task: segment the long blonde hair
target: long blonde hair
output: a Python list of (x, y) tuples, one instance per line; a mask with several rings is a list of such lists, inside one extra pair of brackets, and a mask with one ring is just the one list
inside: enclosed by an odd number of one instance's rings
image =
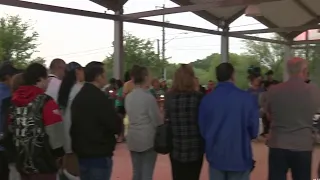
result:
[(172, 87), (172, 91), (180, 92), (184, 92), (195, 91), (195, 85), (196, 87), (195, 79), (195, 75), (192, 66), (188, 64), (182, 64), (176, 71), (174, 75)]

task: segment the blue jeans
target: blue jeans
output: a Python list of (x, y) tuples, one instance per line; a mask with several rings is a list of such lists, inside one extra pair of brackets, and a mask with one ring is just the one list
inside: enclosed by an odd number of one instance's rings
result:
[(153, 174), (157, 156), (157, 153), (153, 150), (146, 150), (148, 151), (140, 152), (135, 152), (131, 151), (131, 156), (133, 167), (133, 180), (152, 180), (153, 178)]
[(209, 173), (210, 177), (210, 180), (250, 180), (250, 170), (246, 171), (239, 172), (231, 171), (223, 171), (215, 169), (210, 167)]
[(80, 158), (79, 160), (80, 174), (80, 179), (83, 180), (110, 180), (111, 178), (113, 163), (113, 161), (111, 157), (107, 157), (105, 158), (90, 158), (84, 159)]

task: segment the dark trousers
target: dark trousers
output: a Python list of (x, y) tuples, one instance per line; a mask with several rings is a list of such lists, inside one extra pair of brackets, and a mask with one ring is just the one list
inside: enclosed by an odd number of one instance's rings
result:
[(269, 133), (270, 125), (270, 121), (268, 120), (266, 115), (263, 115), (262, 119), (263, 127), (263, 131), (261, 135), (264, 135)]
[(4, 151), (0, 151), (0, 180), (8, 180), (9, 178), (9, 172), (8, 163), (8, 159)]
[(57, 174), (35, 174), (31, 175), (21, 175), (21, 180), (56, 180), (57, 178)]
[(187, 162), (181, 162), (170, 157), (172, 170), (172, 176), (173, 180), (199, 180), (202, 166), (203, 162), (203, 159), (197, 160), (199, 161)]
[(273, 148), (269, 148), (269, 174), (268, 179), (271, 180), (286, 180), (287, 178), (287, 173), (289, 169), (291, 169), (292, 179), (295, 180), (304, 180), (311, 179), (311, 169), (312, 155), (312, 151), (296, 151), (284, 149)]

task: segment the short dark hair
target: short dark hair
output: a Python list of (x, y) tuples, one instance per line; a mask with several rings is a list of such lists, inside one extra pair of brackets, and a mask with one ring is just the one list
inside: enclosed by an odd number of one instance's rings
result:
[(52, 60), (49, 66), (50, 71), (51, 70), (56, 68), (61, 64), (63, 64), (61, 63), (65, 64), (65, 61), (59, 58), (56, 58)]
[(139, 70), (140, 66), (138, 65), (133, 65), (130, 72), (130, 74), (132, 77), (134, 73), (135, 75), (135, 71)]
[(104, 63), (96, 61), (93, 61), (89, 63), (85, 66), (84, 70), (85, 76), (85, 81), (90, 82), (96, 81), (95, 80), (96, 78), (101, 75), (105, 72), (104, 67)]
[(275, 73), (271, 70), (269, 70), (264, 74), (268, 76), (269, 75), (273, 75)]
[(27, 85), (35, 85), (39, 82), (41, 78), (45, 78), (44, 79), (48, 77), (47, 69), (42, 64), (36, 63), (31, 63), (26, 69), (23, 74), (24, 84)]
[(222, 82), (227, 81), (231, 79), (234, 72), (234, 68), (232, 64), (228, 63), (222, 63), (216, 67), (216, 77), (219, 82)]
[(13, 66), (11, 62), (6, 62), (8, 61), (4, 62), (0, 65), (0, 81), (6, 81), (8, 76), (11, 77), (17, 74), (22, 72), (22, 71), (17, 69)]
[(148, 76), (149, 73), (147, 68), (145, 67), (139, 67), (141, 66), (138, 67), (134, 70), (132, 75), (134, 83), (135, 84), (143, 84), (145, 81), (145, 77)]
[(116, 84), (116, 79), (115, 78), (111, 78), (110, 80), (109, 78), (109, 84)]

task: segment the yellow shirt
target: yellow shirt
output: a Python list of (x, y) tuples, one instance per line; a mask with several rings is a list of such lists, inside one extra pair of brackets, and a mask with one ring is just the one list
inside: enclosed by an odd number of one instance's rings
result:
[(123, 94), (124, 96), (130, 93), (134, 88), (134, 84), (132, 80), (128, 81), (124, 84), (123, 89)]

